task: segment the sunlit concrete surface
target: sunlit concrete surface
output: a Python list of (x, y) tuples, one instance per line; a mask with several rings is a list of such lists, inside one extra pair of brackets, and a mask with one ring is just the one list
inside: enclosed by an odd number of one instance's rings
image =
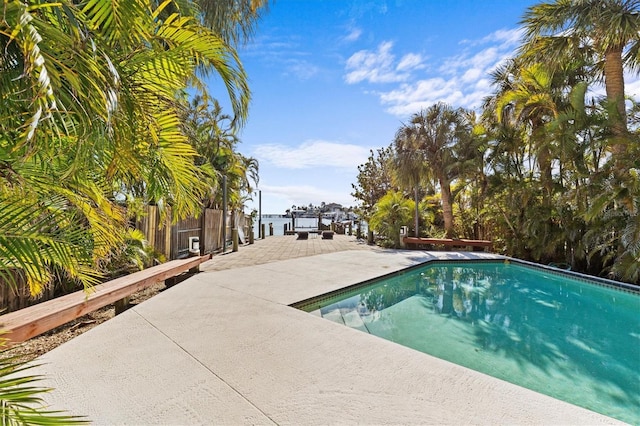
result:
[(87, 417), (96, 424), (293, 424), (297, 425), (362, 424), (617, 424), (615, 420), (292, 308), (288, 304), (437, 258), (493, 257), (489, 254), (465, 252), (392, 251), (373, 248), (344, 235), (332, 240), (312, 239), (300, 241), (286, 237), (270, 237), (233, 253), (214, 257), (202, 267), (203, 272), (169, 289), (39, 358), (37, 372), (47, 377), (44, 384), (55, 389), (44, 398), (52, 407)]

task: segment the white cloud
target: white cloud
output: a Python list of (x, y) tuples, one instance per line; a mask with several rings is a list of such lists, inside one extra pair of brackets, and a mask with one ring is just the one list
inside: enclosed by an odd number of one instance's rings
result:
[(380, 95), (382, 103), (390, 105), (388, 111), (394, 115), (403, 117), (411, 114), (440, 101), (455, 105), (459, 105), (464, 96), (458, 86), (457, 82), (440, 78), (434, 78), (417, 81), (411, 84), (403, 84), (400, 88)]
[(418, 54), (411, 53), (404, 56), (396, 67), (396, 71), (401, 71), (424, 68), (423, 62), (424, 60), (422, 56)]
[(320, 68), (315, 65), (308, 62), (304, 60), (297, 60), (293, 59), (288, 61), (287, 62), (285, 75), (292, 75), (301, 80), (307, 80), (315, 76), (320, 72)]
[(636, 102), (640, 102), (640, 76), (635, 76), (633, 77), (629, 75), (625, 75), (625, 94), (628, 96), (633, 98)]
[(512, 56), (514, 50), (501, 50), (494, 46), (490, 46), (473, 54), (467, 52), (457, 56), (446, 59), (439, 70), (442, 74), (451, 75), (459, 75), (464, 73), (470, 69), (474, 69), (481, 73), (488, 73), (498, 64)]
[(362, 50), (355, 53), (347, 60), (346, 67), (347, 72), (345, 79), (348, 84), (353, 84), (365, 81), (372, 83), (384, 83), (401, 82), (407, 80), (410, 75), (408, 71), (421, 67), (422, 58), (416, 54), (406, 54), (398, 64), (394, 66), (395, 57), (391, 52), (394, 43), (389, 41), (379, 44), (377, 51)]
[(523, 34), (523, 29), (518, 28), (516, 29), (500, 29), (490, 34), (479, 40), (463, 40), (460, 44), (475, 46), (489, 43), (494, 44), (499, 44), (503, 48), (513, 48), (520, 45)]
[(525, 31), (521, 28), (517, 28), (515, 29), (506, 29), (498, 30), (483, 39), (482, 42), (497, 42), (501, 43), (501, 48), (514, 48), (520, 45)]
[(293, 77), (299, 80), (307, 80), (321, 73), (323, 69), (309, 60), (313, 60), (313, 54), (301, 47), (299, 37), (276, 37), (262, 36), (245, 47), (241, 55), (257, 57), (266, 64), (284, 75), (288, 77)]
[(302, 169), (320, 167), (343, 168), (351, 170), (355, 169), (359, 164), (366, 162), (369, 153), (367, 149), (363, 147), (351, 144), (344, 144), (318, 140), (306, 142), (297, 147), (293, 147), (277, 144), (266, 144), (255, 147), (254, 155), (260, 162), (264, 161), (285, 169)]
[[(480, 40), (463, 42), (467, 45), (463, 53), (440, 60), (440, 65), (431, 67), (437, 70), (437, 76), (424, 71), (421, 79), (410, 79), (408, 73), (401, 74), (406, 78), (394, 80), (401, 85), (389, 91), (376, 92), (382, 104), (386, 106), (388, 112), (403, 119), (409, 115), (438, 102), (445, 102), (455, 107), (475, 109), (480, 107), (484, 98), (492, 92), (490, 73), (508, 58), (512, 57), (520, 39), (521, 30), (499, 30)], [(426, 69), (429, 65), (424, 57), (414, 54), (408, 54), (400, 61), (396, 68), (397, 72), (415, 69)], [(377, 52), (387, 60), (386, 64), (394, 60), (391, 51), (392, 45), (388, 43), (381, 46)], [(364, 81), (375, 82), (364, 74), (360, 76), (348, 75), (351, 79), (350, 83)], [(362, 51), (351, 57), (359, 60)]]
[(357, 41), (359, 39), (362, 34), (362, 30), (359, 28), (351, 28), (349, 32), (343, 39), (344, 41), (349, 42)]
[(483, 73), (483, 70), (479, 68), (471, 68), (464, 72), (464, 73), (461, 77), (461, 81), (464, 83), (471, 83), (477, 81)]

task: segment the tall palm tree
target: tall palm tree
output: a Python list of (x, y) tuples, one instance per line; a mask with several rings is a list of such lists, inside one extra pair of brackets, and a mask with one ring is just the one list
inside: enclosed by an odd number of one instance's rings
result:
[(418, 134), (413, 127), (407, 126), (402, 126), (396, 133), (394, 141), (395, 156), (394, 159), (394, 175), (399, 185), (404, 187), (413, 189), (414, 197), (414, 233), (415, 237), (419, 237), (419, 188), (425, 181), (429, 170), (427, 166), (424, 149), (418, 136)]
[(470, 236), (475, 239), (487, 239), (486, 230), (482, 223), (483, 212), (488, 184), (487, 176), (485, 172), (487, 159), (485, 155), (489, 147), (489, 135), (486, 128), (474, 111), (465, 111), (465, 118), (472, 130), (472, 137), (461, 139), (454, 149), (456, 160), (453, 169), (460, 183), (456, 198), (459, 204), (468, 208), (461, 207), (461, 214), (469, 218), (471, 214), (472, 219), (466, 221), (470, 232), (463, 233), (464, 236)]
[(202, 12), (202, 18), (204, 25), (214, 30), (230, 45), (236, 45), (250, 40), (255, 31), (257, 23), (261, 17), (268, 9), (269, 0), (198, 0), (196, 2)]
[(420, 158), (431, 176), (437, 181), (440, 188), (445, 230), (448, 237), (453, 237), (454, 233), (453, 200), (451, 189), (451, 183), (456, 175), (455, 165), (456, 161), (454, 147), (463, 141), (472, 137), (472, 125), (467, 121), (468, 116), (463, 109), (454, 109), (445, 103), (438, 103), (413, 115), (403, 131), (407, 140), (415, 139), (411, 146), (422, 154)]
[[(539, 165), (544, 195), (545, 204), (549, 204), (551, 199), (553, 182), (552, 175), (552, 155), (551, 140), (545, 126), (557, 118), (558, 114), (558, 107), (553, 96), (553, 78), (550, 72), (541, 64), (534, 64), (527, 67), (521, 67), (517, 61), (512, 61), (510, 66), (513, 76), (510, 87), (502, 87), (502, 91), (496, 95), (495, 116), (500, 124), (507, 117), (513, 120), (512, 125), (517, 126), (523, 123), (529, 131), (530, 143), (536, 156)], [(510, 114), (505, 113), (506, 108), (510, 110)]]
[(609, 105), (609, 122), (614, 141), (612, 149), (617, 170), (624, 166), (620, 160), (626, 151), (625, 146), (628, 142), (628, 131), (625, 104), (624, 71), (640, 71), (640, 0), (556, 0), (549, 2), (544, 2), (529, 8), (522, 19), (525, 32), (522, 54), (526, 58), (530, 58), (536, 62), (547, 62), (553, 64), (560, 64), (573, 57), (579, 57), (594, 65), (596, 76), (604, 79), (606, 94)]
[(240, 140), (237, 136), (233, 118), (223, 113), (220, 105), (215, 98), (211, 104), (206, 97), (195, 96), (184, 113), (184, 128), (191, 144), (198, 153), (197, 164), (210, 170), (211, 178), (207, 181), (210, 188), (207, 199), (204, 203), (210, 206), (220, 206), (222, 202), (221, 192), (217, 190), (222, 176), (227, 177), (228, 202), (232, 209), (241, 208), (245, 201), (249, 200), (254, 187), (259, 181), (259, 165), (256, 159), (244, 156), (237, 151), (237, 146)]

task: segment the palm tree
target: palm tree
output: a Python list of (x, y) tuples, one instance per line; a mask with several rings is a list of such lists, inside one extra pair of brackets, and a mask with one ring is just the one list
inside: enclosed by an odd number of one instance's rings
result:
[(89, 424), (88, 420), (78, 416), (68, 415), (62, 412), (48, 409), (44, 404), (42, 395), (50, 391), (50, 389), (39, 387), (37, 382), (43, 379), (38, 375), (24, 375), (36, 365), (27, 365), (24, 361), (20, 361), (17, 357), (8, 355), (6, 349), (0, 352), (0, 422), (4, 425), (72, 425)]
[(472, 137), (472, 128), (467, 119), (468, 115), (463, 109), (455, 109), (443, 103), (438, 103), (413, 115), (403, 131), (404, 139), (416, 141), (412, 145), (413, 149), (421, 153), (420, 160), (426, 166), (425, 170), (438, 182), (440, 188), (445, 230), (448, 237), (453, 237), (454, 233), (453, 200), (451, 189), (451, 183), (456, 175), (455, 165), (457, 161), (454, 148), (458, 144)]
[[(197, 153), (189, 144), (180, 124), (180, 96), (191, 83), (201, 86), (195, 77), (196, 71), (217, 72), (226, 84), (236, 117), (245, 118), (249, 97), (245, 74), (234, 50), (212, 31), (202, 26), (194, 16), (181, 15), (170, 1), (154, 6), (138, 0), (127, 0), (115, 4), (105, 0), (83, 4), (82, 9), (70, 2), (47, 3), (36, 7), (14, 0), (5, 3), (0, 29), (0, 83), (3, 89), (0, 95), (0, 200), (4, 232), (0, 256), (0, 270), (6, 280), (22, 270), (34, 294), (51, 279), (50, 267), (62, 268), (72, 278), (90, 284), (99, 259), (122, 240), (126, 226), (125, 216), (118, 201), (139, 196), (143, 201), (173, 206), (178, 217), (197, 211), (206, 188), (202, 180), (203, 172), (193, 163)], [(25, 221), (25, 211), (31, 215), (33, 221)], [(48, 220), (51, 226), (40, 226)]]
[(465, 119), (472, 128), (472, 137), (463, 139), (454, 147), (456, 161), (453, 167), (459, 181), (457, 194), (455, 197), (461, 207), (459, 212), (471, 219), (464, 220), (471, 232), (462, 232), (464, 236), (476, 239), (485, 239), (489, 238), (482, 223), (483, 210), (485, 205), (488, 182), (485, 171), (486, 161), (485, 155), (489, 146), (489, 135), (485, 127), (474, 111), (467, 111)]
[(236, 45), (250, 40), (255, 31), (257, 23), (264, 12), (268, 11), (268, 0), (198, 0), (196, 2), (202, 12), (202, 18), (205, 25), (214, 30), (230, 45)]
[[(510, 117), (513, 121), (512, 125), (516, 127), (520, 124), (524, 124), (529, 129), (530, 143), (537, 158), (541, 175), (541, 182), (544, 189), (544, 196), (545, 204), (549, 204), (551, 199), (553, 182), (552, 175), (552, 157), (551, 140), (545, 126), (557, 118), (558, 110), (553, 93), (553, 77), (543, 65), (535, 64), (522, 68), (517, 61), (511, 61), (509, 69), (514, 74), (509, 88), (503, 87), (501, 92), (497, 94), (495, 116), (500, 124), (506, 117)], [(505, 113), (508, 108), (510, 114)]]
[(428, 170), (423, 148), (419, 139), (417, 133), (413, 127), (406, 126), (402, 126), (396, 133), (394, 141), (395, 154), (393, 168), (395, 177), (399, 185), (404, 187), (413, 189), (414, 197), (414, 232), (415, 237), (419, 237), (419, 188), (428, 174)]
[(208, 201), (208, 205), (220, 205), (221, 200), (220, 192), (216, 190), (220, 177), (227, 176), (227, 188), (231, 194), (229, 198), (230, 204), (236, 204), (241, 199), (249, 195), (254, 191), (253, 184), (257, 185), (259, 181), (259, 165), (256, 159), (244, 156), (237, 151), (237, 145), (241, 142), (237, 136), (233, 118), (222, 112), (222, 108), (216, 99), (211, 105), (206, 98), (195, 96), (186, 112), (185, 128), (192, 145), (199, 155), (195, 162), (199, 165), (210, 167), (213, 172), (213, 178), (210, 182), (211, 189), (210, 193), (212, 197)]
[(402, 192), (390, 191), (379, 200), (375, 207), (375, 211), (371, 217), (369, 224), (371, 228), (391, 241), (394, 248), (400, 247), (400, 227), (410, 219), (412, 207), (412, 201), (405, 199)]
[(606, 94), (609, 105), (609, 122), (614, 141), (612, 149), (617, 169), (623, 168), (621, 158), (626, 152), (625, 146), (628, 142), (628, 131), (625, 106), (624, 69), (637, 72), (640, 68), (640, 0), (556, 0), (530, 7), (525, 14), (522, 21), (525, 31), (524, 44), (521, 50), (524, 57), (529, 58), (536, 62), (545, 62), (558, 65), (577, 57), (593, 64), (596, 71), (596, 76), (604, 79)]

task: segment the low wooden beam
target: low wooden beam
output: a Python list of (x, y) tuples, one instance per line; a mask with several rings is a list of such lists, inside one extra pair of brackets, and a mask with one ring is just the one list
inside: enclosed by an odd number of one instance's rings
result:
[(148, 287), (193, 268), (210, 259), (212, 255), (205, 255), (182, 259), (174, 260), (133, 273), (98, 285), (86, 291), (82, 290), (0, 316), (0, 327), (5, 333), (2, 337), (9, 339), (7, 346), (11, 346), (29, 339), (105, 306), (119, 301), (144, 288)]
[(457, 246), (480, 247), (488, 247), (491, 251), (493, 248), (493, 242), (489, 240), (454, 239), (440, 238), (407, 237), (403, 237), (403, 242), (408, 245), (434, 245)]

